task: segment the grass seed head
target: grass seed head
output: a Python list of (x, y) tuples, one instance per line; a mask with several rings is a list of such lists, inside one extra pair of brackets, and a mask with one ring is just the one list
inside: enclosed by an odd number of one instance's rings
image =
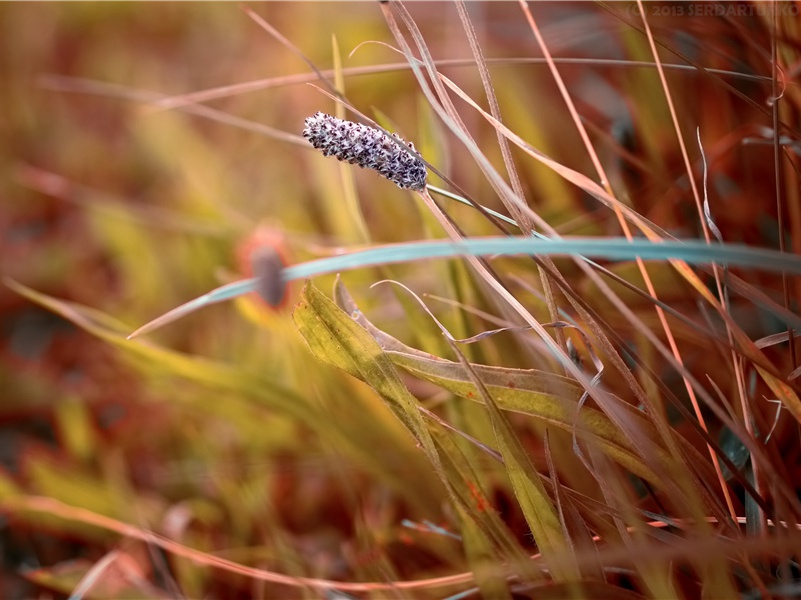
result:
[(361, 124), (340, 119), (318, 111), (316, 114), (306, 119), (303, 135), (314, 147), (322, 151), (325, 156), (334, 156), (338, 159), (365, 168), (374, 170), (403, 189), (422, 190), (425, 186), (427, 170), (421, 156), (410, 142), (406, 142), (394, 133), (391, 138), (378, 129)]

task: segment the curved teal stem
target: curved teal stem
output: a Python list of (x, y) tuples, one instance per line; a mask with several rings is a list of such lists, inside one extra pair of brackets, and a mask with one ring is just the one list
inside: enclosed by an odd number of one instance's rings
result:
[(708, 244), (703, 240), (654, 242), (646, 239), (627, 240), (623, 238), (580, 238), (540, 239), (529, 237), (489, 237), (485, 238), (469, 238), (459, 242), (441, 240), (387, 245), (316, 260), (285, 268), (283, 272), (284, 282), (365, 267), (438, 258), (451, 258), (463, 256), (529, 255), (566, 256), (589, 256), (611, 260), (631, 260), (638, 257), (645, 260), (666, 260), (675, 259), (694, 264), (715, 263), (754, 268), (765, 271), (801, 274), (801, 256), (765, 249), (733, 244)]

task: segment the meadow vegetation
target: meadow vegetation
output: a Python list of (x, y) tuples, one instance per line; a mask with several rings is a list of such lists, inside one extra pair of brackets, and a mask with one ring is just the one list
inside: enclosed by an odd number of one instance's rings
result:
[[(4, 118), (0, 121), (3, 252), (0, 460), (0, 597), (147, 598), (765, 598), (798, 596), (801, 469), (799, 371), (801, 208), (799, 179), (801, 19), (795, 2), (389, 2), (349, 3), (12, 3), (0, 5)], [(389, 154), (397, 148), (387, 132), (414, 143), (414, 177), (390, 177), (322, 155), (303, 136), (304, 120), (319, 111), (354, 123)], [(564, 241), (567, 251), (430, 258), (428, 240), (459, 242), (491, 236)], [(308, 264), (371, 248), (388, 249), (383, 263), (312, 271)], [(622, 255), (568, 251), (581, 237), (622, 244)], [(225, 303), (203, 294), (241, 280), (241, 284)], [(183, 309), (130, 339), (130, 333), (180, 305)], [(676, 242), (698, 242), (687, 255), (672, 253)], [(402, 250), (415, 260), (390, 260)]]

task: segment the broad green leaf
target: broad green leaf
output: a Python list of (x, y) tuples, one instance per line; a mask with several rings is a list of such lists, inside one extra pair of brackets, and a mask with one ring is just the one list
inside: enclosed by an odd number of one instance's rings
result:
[[(467, 519), (472, 519), (472, 524), (463, 528), (462, 532), (469, 555), (468, 559), (482, 588), (498, 588), (502, 586), (496, 577), (506, 572), (503, 563), (511, 567), (511, 572), (516, 572), (528, 582), (542, 579), (540, 571), (523, 551), (490, 502), (480, 482), (480, 478), (471, 460), (461, 449), (452, 435), (440, 427), (432, 427), (431, 432), (436, 442), (442, 459), (441, 463), (449, 477), (450, 490), (457, 500), (454, 505), (463, 522)], [(498, 549), (494, 553), (502, 558), (494, 565), (488, 564), (484, 558), (492, 544)], [(491, 593), (488, 597), (497, 597)]]
[[(545, 560), (557, 554), (568, 552), (572, 549), (564, 535), (557, 510), (547, 493), (529, 457), (505, 415), (498, 406), (487, 388), (472, 366), (460, 355), (461, 365), (479, 394), (488, 410), (499, 449), (504, 459), (504, 463), (516, 497), (534, 538)], [(580, 572), (575, 564), (551, 566), (550, 570), (557, 581), (576, 580)]]
[[(577, 383), (563, 376), (544, 372), (473, 365), (474, 370), (501, 409), (523, 413), (564, 430), (573, 432), (575, 409), (583, 391)], [(598, 443), (608, 456), (634, 473), (654, 484), (659, 486), (659, 479), (653, 471), (645, 465), (627, 439), (601, 411), (584, 406), (580, 414), (580, 427), (576, 428), (576, 435)], [(425, 358), (395, 351), (386, 353), (392, 362), (415, 376), (435, 384), (463, 398), (475, 401), (482, 401), (479, 393), (460, 364), (440, 359)], [(643, 417), (631, 410), (631, 418), (640, 421), (639, 425), (649, 431), (653, 428)], [(660, 449), (662, 461), (669, 461), (668, 455)]]
[(301, 334), (316, 357), (366, 382), (386, 400), (391, 409), (417, 441), (424, 445), (424, 449), (431, 455), (435, 454), (432, 441), (417, 409), (416, 401), (401, 382), (392, 364), (385, 356), (381, 348), (370, 335), (311, 284), (307, 282), (301, 294), (301, 299), (293, 313), (293, 318)]
[[(595, 441), (609, 457), (632, 472), (662, 489), (669, 491), (670, 486), (665, 484), (665, 474), (685, 473), (686, 469), (684, 462), (658, 444), (655, 428), (643, 414), (622, 401), (617, 401), (618, 420), (625, 425), (627, 431), (638, 431), (637, 443), (625, 436), (624, 431), (602, 412), (587, 406), (582, 407), (577, 437), (586, 441)], [(553, 425), (571, 434), (575, 427), (575, 410), (584, 390), (575, 380), (549, 372), (474, 365), (484, 384), (501, 391), (493, 396), (502, 410), (510, 410), (533, 416), (543, 423)], [(480, 402), (474, 387), (459, 364), (438, 358), (403, 343), (373, 325), (359, 309), (343, 285), (335, 284), (335, 297), (338, 304), (376, 340), (395, 364), (414, 375), (441, 386), (461, 397)], [(676, 436), (676, 442), (684, 455), (684, 461), (691, 461), (704, 480), (715, 477), (706, 458), (681, 436)]]
[(313, 354), (322, 360), (337, 367), (362, 380), (377, 392), (418, 443), (448, 491), (456, 507), (471, 517), (486, 539), (479, 543), (480, 548), (491, 541), (500, 551), (504, 561), (516, 565), (518, 574), (525, 573), (526, 580), (538, 576), (525, 555), (476, 484), (477, 478), (448, 433), (435, 423), (424, 422), (415, 399), (402, 383), (395, 367), (372, 335), (307, 281), (292, 317)]
[[(380, 347), (371, 336), (308, 281), (303, 288), (300, 301), (293, 312), (293, 320), (312, 353), (319, 359), (338, 368), (370, 385), (385, 401), (390, 410), (422, 448), (442, 480), (447, 480), (441, 468), (434, 443), (418, 410), (416, 400), (404, 386), (390, 361), (385, 357)], [(420, 486), (419, 494), (431, 493), (435, 486), (430, 473), (423, 471), (406, 475), (426, 484)], [(411, 465), (417, 465), (418, 461), (413, 461)]]

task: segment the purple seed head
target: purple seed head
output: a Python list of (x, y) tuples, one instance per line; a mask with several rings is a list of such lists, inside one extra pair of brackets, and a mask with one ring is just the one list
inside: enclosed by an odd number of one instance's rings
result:
[(361, 124), (339, 119), (318, 111), (316, 114), (306, 119), (303, 135), (314, 147), (322, 151), (325, 156), (334, 156), (339, 160), (374, 170), (403, 189), (422, 190), (425, 186), (427, 170), (421, 156), (414, 148), (413, 144), (405, 141), (395, 134), (390, 138), (378, 129)]

